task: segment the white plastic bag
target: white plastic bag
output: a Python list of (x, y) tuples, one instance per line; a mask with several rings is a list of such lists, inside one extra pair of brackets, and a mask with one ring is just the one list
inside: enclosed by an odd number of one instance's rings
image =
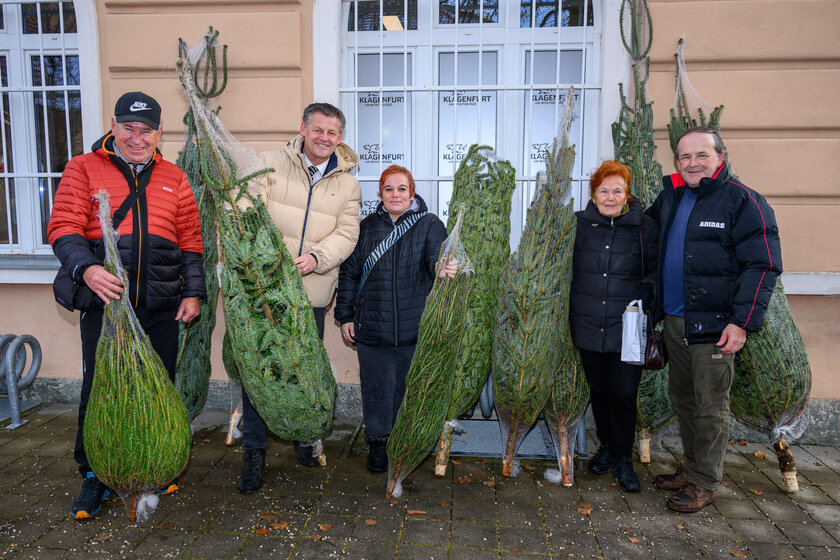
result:
[(622, 335), (621, 360), (626, 363), (633, 365), (645, 365), (645, 357), (647, 334), (647, 322), (642, 307), (642, 300), (633, 300), (627, 306), (622, 316)]

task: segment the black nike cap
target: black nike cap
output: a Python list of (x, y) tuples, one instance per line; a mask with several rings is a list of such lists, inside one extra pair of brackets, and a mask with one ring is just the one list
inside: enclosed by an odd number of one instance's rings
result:
[(142, 92), (129, 92), (122, 95), (117, 101), (115, 105), (114, 116), (115, 122), (119, 123), (126, 122), (143, 122), (157, 131), (160, 127), (161, 107), (157, 101), (152, 97)]

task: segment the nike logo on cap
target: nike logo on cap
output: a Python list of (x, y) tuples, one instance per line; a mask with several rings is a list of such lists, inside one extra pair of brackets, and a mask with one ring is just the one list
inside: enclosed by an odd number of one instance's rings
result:
[(129, 107), (129, 111), (134, 112), (146, 110), (150, 110), (150, 106), (149, 108), (146, 103), (138, 101), (136, 101)]

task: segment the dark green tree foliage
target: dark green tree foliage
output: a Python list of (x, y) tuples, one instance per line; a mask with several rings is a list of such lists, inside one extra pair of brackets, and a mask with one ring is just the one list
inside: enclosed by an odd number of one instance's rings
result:
[(552, 391), (563, 354), (563, 325), (567, 319), (563, 311), (563, 300), (568, 297), (568, 284), (564, 284), (569, 236), (564, 224), (565, 198), (569, 187), (571, 167), (574, 159), (574, 147), (569, 147), (568, 132), (572, 117), (573, 89), (566, 94), (565, 122), (561, 127), (563, 140), (559, 150), (562, 158), (558, 165), (556, 177), (563, 178), (557, 182), (537, 181), (538, 191), (528, 211), (525, 226), (518, 249), (503, 268), (500, 280), (498, 309), (494, 335), (492, 369), (494, 385), (494, 398), (504, 440), (503, 475), (511, 476), (517, 448), (547, 402)]
[[(771, 438), (788, 491), (798, 490), (795, 462), (786, 437), (797, 432), (792, 427), (807, 406), (811, 387), (811, 371), (804, 342), (791, 314), (781, 280), (777, 279), (776, 286), (769, 301), (762, 327), (759, 331), (748, 336), (745, 346), (735, 357), (735, 377), (730, 395), (730, 409), (738, 419), (771, 433)], [(671, 112), (671, 119), (668, 126), (672, 149), (676, 149), (676, 141), (685, 130), (697, 125), (719, 130), (723, 105), (715, 107), (707, 121), (704, 111), (691, 109), (703, 104), (687, 79), (683, 55), (683, 44), (680, 40), (677, 56), (677, 105)]]
[(249, 183), (271, 169), (259, 169), (259, 158), (251, 151), (244, 149), (197, 96), (188, 59), (181, 57), (176, 64), (196, 122), (199, 154), (203, 178), (215, 201), (223, 256), (222, 291), (233, 357), (251, 401), (271, 431), (282, 438), (313, 442), (330, 429), (335, 390), (335, 383), (326, 351), (318, 334), (311, 305), (303, 289), (301, 278), (277, 228), (272, 221), (261, 198), (248, 192)]
[(460, 238), (466, 252), (470, 257), (474, 271), (468, 301), (464, 334), (460, 339), (457, 354), (452, 404), (448, 418), (456, 418), (474, 405), (491, 370), (492, 336), (498, 301), (498, 290), (500, 274), (510, 255), (510, 224), (511, 200), (515, 185), (515, 170), (509, 161), (496, 161), (487, 146), (473, 145), (455, 173), (453, 195), (449, 205), (449, 233), (454, 229), (458, 208), (464, 205), (464, 215)]
[[(621, 7), (620, 28), (624, 45), (632, 59), (633, 83), (633, 107), (629, 106), (622, 83), (618, 85), (622, 104), (618, 119), (612, 126), (615, 158), (631, 170), (632, 178), (630, 187), (632, 195), (640, 200), (645, 208), (652, 204), (661, 189), (662, 169), (656, 157), (656, 148), (653, 131), (653, 103), (647, 99), (647, 87), (649, 64), (648, 54), (652, 38), (652, 29), (646, 0), (623, 0)], [(630, 25), (628, 42), (628, 20)]]
[[(203, 242), (203, 263), (207, 296), (202, 303), (199, 317), (188, 323), (179, 322), (179, 340), (175, 384), (188, 410), (190, 419), (195, 418), (202, 410), (206, 401), (211, 373), (210, 355), (212, 334), (215, 326), (218, 294), (217, 266), (218, 260), (216, 210), (213, 197), (205, 186), (201, 172), (196, 127), (191, 108), (183, 117), (185, 128), (185, 141), (176, 163), (187, 175), (199, 209)], [(199, 60), (192, 70), (197, 95), (206, 106), (209, 100), (218, 96), (224, 91), (227, 82), (226, 45), (222, 47), (222, 60), (220, 69), (217, 61), (219, 46), (217, 41), (218, 33), (211, 28), (204, 38), (205, 45)], [(185, 43), (179, 42), (179, 56), (187, 57)]]
[(472, 266), (460, 240), (461, 224), (464, 211), (462, 206), (456, 225), (441, 250), (438, 267), (453, 257), (458, 261), (458, 270), (454, 278), (437, 277), (427, 299), (419, 327), (416, 349), (406, 380), (406, 393), (387, 444), (389, 463), (389, 476), (386, 497), (399, 497), (402, 493), (402, 480), (427, 457), (437, 440), (451, 404), (454, 370), (457, 354), (458, 342), (464, 331), (467, 304), (473, 276)]
[[(630, 188), (632, 195), (641, 201), (645, 209), (651, 205), (662, 189), (662, 169), (656, 157), (656, 147), (654, 139), (653, 104), (648, 98), (647, 84), (650, 59), (648, 55), (652, 40), (652, 23), (646, 0), (622, 0), (620, 17), (620, 30), (624, 45), (632, 60), (633, 82), (633, 106), (629, 106), (622, 83), (618, 85), (622, 104), (618, 119), (612, 125), (615, 159), (630, 168), (632, 178)], [(640, 452), (643, 462), (649, 462), (649, 442), (652, 434), (668, 424), (675, 416), (668, 394), (668, 366), (660, 370), (644, 370), (639, 388), (637, 403)]]
[(749, 336), (747, 344), (736, 356), (736, 374), (731, 395), (731, 411), (740, 419), (752, 425), (769, 432), (791, 424), (802, 412), (807, 404), (811, 386), (810, 368), (804, 343), (800, 333), (792, 319), (782, 283), (779, 279), (766, 311), (764, 322), (759, 332)]
[[(510, 226), (511, 200), (515, 185), (515, 170), (508, 161), (496, 161), (490, 147), (473, 144), (455, 174), (453, 194), (449, 204), (449, 231), (454, 228), (458, 209), (462, 204), (465, 209), (461, 240), (473, 263), (474, 272), (467, 308), (463, 335), (460, 339), (457, 352), (451, 406), (446, 418), (453, 420), (471, 408), (475, 403), (490, 373), (492, 349), (492, 336), (497, 307), (499, 275), (510, 254)], [(449, 423), (444, 426), (437, 462), (444, 474), (448, 458), (453, 426)]]
[[(558, 326), (560, 346), (560, 361), (554, 377), (548, 405), (545, 410), (548, 424), (554, 444), (563, 484), (570, 487), (574, 481), (574, 471), (573, 454), (576, 436), (576, 423), (584, 413), (590, 397), (589, 388), (580, 360), (579, 352), (572, 342), (568, 318), (569, 296), (572, 277), (572, 262), (577, 223), (574, 213), (573, 199), (569, 198), (556, 218), (560, 241), (558, 245), (559, 259), (561, 269), (560, 284), (560, 322)], [(574, 146), (568, 146), (568, 140), (560, 141), (555, 137), (551, 151), (547, 153), (546, 183), (556, 186), (564, 198), (570, 197), (571, 169), (575, 155)]]
[[(120, 298), (105, 306), (101, 334), (97, 345), (95, 374), (86, 411), (83, 433), (85, 449), (92, 469), (100, 481), (117, 491), (129, 507), (129, 519), (134, 521), (140, 495), (156, 490), (179, 475), (187, 465), (192, 438), (187, 411), (172, 383), (161, 360), (143, 331), (127, 298)], [(111, 213), (107, 196), (104, 191), (97, 196), (100, 207), (99, 217), (106, 250), (105, 268), (128, 285), (128, 280), (117, 253), (115, 234), (111, 225)]]

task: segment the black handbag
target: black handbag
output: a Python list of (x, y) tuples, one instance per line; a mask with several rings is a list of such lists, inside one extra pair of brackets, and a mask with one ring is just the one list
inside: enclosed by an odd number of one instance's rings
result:
[(644, 368), (650, 370), (658, 370), (664, 368), (668, 362), (667, 350), (664, 341), (664, 337), (662, 332), (655, 329), (649, 313), (646, 313), (648, 326), (645, 355), (645, 363)]
[[(58, 271), (53, 282), (53, 291), (56, 302), (71, 312), (75, 310), (85, 311), (95, 307), (100, 299), (85, 283), (76, 282), (62, 265)], [(112, 226), (115, 231), (127, 215), (134, 203), (144, 193), (145, 183), (140, 189), (130, 194), (123, 202), (112, 217)]]
[[(647, 332), (644, 368), (650, 370), (658, 370), (664, 368), (668, 362), (667, 350), (664, 341), (664, 337), (661, 331), (656, 330), (652, 320), (650, 311), (645, 312), (647, 323)], [(642, 266), (643, 278), (645, 275), (644, 244), (642, 236), (642, 228), (640, 225), (639, 230), (642, 261)]]

